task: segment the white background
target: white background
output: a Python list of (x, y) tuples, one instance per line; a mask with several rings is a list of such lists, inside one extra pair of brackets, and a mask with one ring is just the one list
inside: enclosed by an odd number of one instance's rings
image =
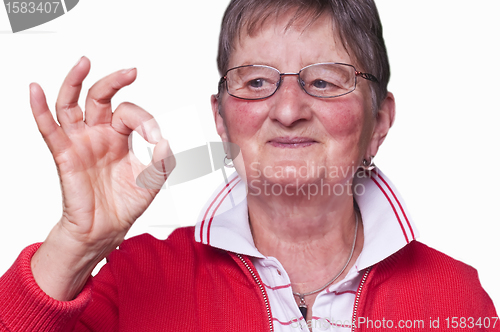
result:
[[(58, 89), (68, 71), (83, 54), (92, 60), (92, 69), (83, 91), (87, 90), (93, 82), (113, 71), (131, 67), (138, 67), (138, 80), (117, 95), (115, 105), (124, 100), (132, 101), (155, 115), (161, 124), (164, 136), (170, 140), (174, 153), (198, 146), (217, 139), (211, 116), (209, 96), (216, 91), (218, 79), (215, 61), (219, 25), (227, 0), (204, 0), (178, 1), (82, 0), (72, 11), (53, 21), (21, 33), (12, 35), (5, 10), (0, 6), (0, 101), (1, 127), (0, 274), (6, 270), (24, 247), (34, 242), (42, 242), (61, 214), (61, 201), (57, 175), (51, 156), (38, 132), (29, 108), (28, 87), (30, 82), (39, 82), (45, 90), (50, 106), (54, 105)], [(378, 5), (383, 24), (392, 70), (390, 89), (396, 95), (397, 119), (375, 162), (391, 178), (403, 195), (421, 234), (421, 241), (477, 268), (481, 282), (496, 304), (500, 306), (500, 285), (498, 281), (499, 229), (498, 200), (500, 153), (498, 148), (499, 92), (499, 23), (500, 2), (496, 0), (461, 1), (443, 0), (425, 0), (414, 2), (395, 0), (378, 0)], [(215, 174), (162, 191), (148, 211), (136, 222), (129, 235), (149, 232), (164, 239), (175, 226), (193, 224), (201, 206), (216, 184), (222, 180), (220, 174)], [(147, 158), (147, 151), (144, 146), (137, 151)]]

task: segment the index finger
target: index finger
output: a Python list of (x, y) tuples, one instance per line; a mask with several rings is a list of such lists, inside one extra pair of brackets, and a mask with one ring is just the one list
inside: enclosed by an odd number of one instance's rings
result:
[(66, 77), (60, 89), (56, 103), (56, 112), (57, 118), (61, 126), (65, 127), (77, 124), (83, 120), (83, 115), (79, 106), (78, 101), (83, 81), (90, 71), (90, 62), (87, 57), (82, 57), (79, 61), (70, 71)]
[(135, 79), (137, 75), (137, 72), (135, 68), (128, 69), (116, 72), (109, 75), (100, 80), (91, 87), (86, 98), (85, 111), (85, 122), (90, 126), (101, 124), (111, 123), (112, 115), (111, 98), (122, 88), (132, 83)]

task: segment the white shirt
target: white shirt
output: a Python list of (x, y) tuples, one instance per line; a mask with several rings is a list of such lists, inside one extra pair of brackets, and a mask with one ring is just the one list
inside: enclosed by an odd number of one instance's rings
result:
[(313, 331), (350, 331), (355, 297), (365, 269), (381, 261), (394, 253), (416, 238), (418, 233), (408, 213), (404, 203), (394, 186), (380, 170), (376, 169), (369, 175), (357, 174), (353, 183), (354, 195), (362, 216), (364, 235), (364, 242), (362, 251), (344, 279), (328, 287), (319, 293), (312, 307), (312, 321), (305, 322), (294, 299), (288, 275), (280, 263), (276, 258), (263, 256), (255, 247), (248, 220), (248, 211), (246, 197), (247, 192), (244, 181), (234, 172), (214, 193), (202, 210), (195, 229), (195, 240), (211, 246), (250, 257), (266, 289), (273, 318), (274, 332), (307, 331), (310, 326)]

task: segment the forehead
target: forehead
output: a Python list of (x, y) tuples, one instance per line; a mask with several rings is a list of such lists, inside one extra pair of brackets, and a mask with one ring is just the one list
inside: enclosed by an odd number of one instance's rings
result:
[(263, 64), (272, 66), (283, 72), (295, 72), (308, 65), (321, 62), (337, 62), (352, 63), (350, 56), (341, 42), (330, 14), (323, 14), (313, 21), (307, 18), (295, 18), (293, 11), (279, 17), (264, 19), (258, 28), (252, 28), (250, 32), (248, 28), (242, 27), (239, 37), (235, 42), (233, 51), (229, 60), (229, 68), (250, 64)]

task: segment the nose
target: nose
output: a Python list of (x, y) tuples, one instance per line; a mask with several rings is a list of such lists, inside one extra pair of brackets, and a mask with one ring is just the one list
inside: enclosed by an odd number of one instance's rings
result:
[(270, 100), (271, 102), (269, 116), (271, 119), (280, 123), (284, 126), (289, 127), (299, 122), (308, 120), (312, 117), (311, 103), (313, 98), (306, 93), (301, 87), (299, 82), (297, 74), (282, 74), (281, 82), (279, 88)]

